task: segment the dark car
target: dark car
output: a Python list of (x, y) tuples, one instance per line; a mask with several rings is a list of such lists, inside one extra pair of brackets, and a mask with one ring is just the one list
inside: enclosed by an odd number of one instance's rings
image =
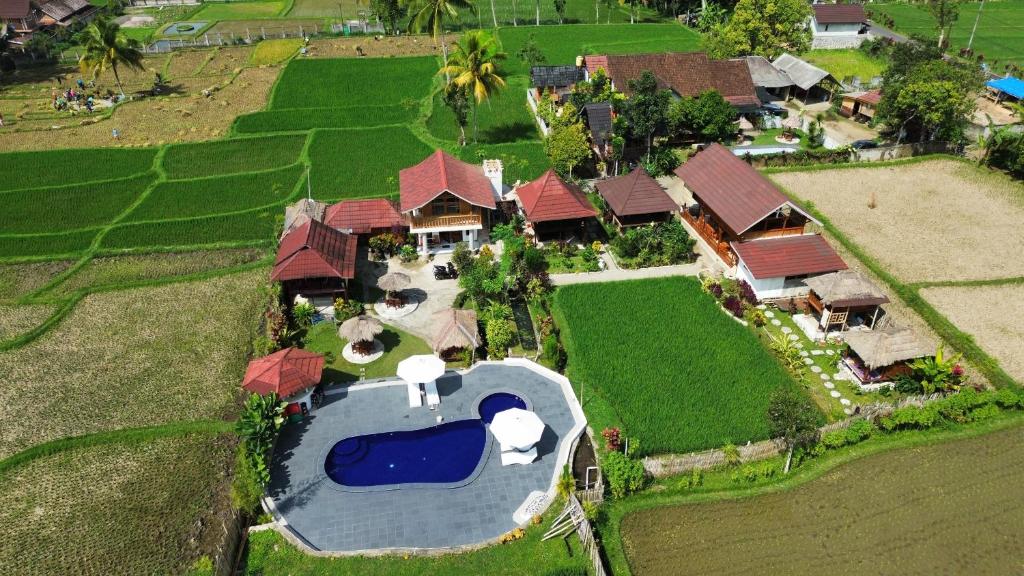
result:
[(877, 148), (879, 145), (876, 141), (872, 140), (857, 140), (852, 143), (851, 146), (854, 149), (860, 150)]

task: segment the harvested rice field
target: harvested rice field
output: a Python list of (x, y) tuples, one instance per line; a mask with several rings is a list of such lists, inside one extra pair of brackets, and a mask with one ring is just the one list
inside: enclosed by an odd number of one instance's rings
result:
[(0, 305), (0, 342), (14, 338), (40, 324), (54, 312), (56, 306), (48, 305)]
[(1024, 472), (1024, 426), (975, 438), (889, 452), (856, 460), (796, 488), (745, 499), (654, 508), (630, 514), (622, 521), (623, 544), (633, 576), (705, 574), (785, 574), (790, 576), (832, 574), (887, 574), (920, 575), (943, 574), (999, 575), (1019, 573), (1024, 561), (1024, 550), (1018, 545), (1024, 520), (1024, 486), (1018, 480)]
[(0, 420), (9, 424), (0, 429), (0, 459), (35, 444), (58, 438), (107, 430), (161, 424), (174, 421), (221, 417), (232, 410), (245, 364), (245, 353), (262, 299), (260, 286), (266, 283), (266, 269), (262, 269), (209, 280), (89, 295), (80, 302), (67, 318), (36, 341), (15, 350), (0, 353), (0, 369), (6, 385), (0, 388)]
[(17, 299), (41, 288), (72, 265), (72, 261), (54, 261), (47, 262), (20, 264), (0, 265), (0, 301)]
[(209, 511), (223, 507), (234, 442), (226, 436), (192, 434), (187, 436), (139, 440), (75, 448), (28, 462), (4, 473), (0, 486), (0, 520), (4, 526), (4, 538), (0, 539), (0, 563), (8, 575), (106, 574), (183, 574), (196, 557), (207, 552), (208, 544), (223, 528)]
[(1024, 325), (1020, 322), (1024, 315), (1024, 284), (1012, 284), (983, 286), (939, 287), (921, 289), (921, 296), (959, 328), (973, 337), (974, 341), (997, 360), (1005, 371), (1019, 382), (1024, 382)]
[(1024, 237), (1019, 224), (1024, 220), (1024, 185), (1005, 176), (962, 162), (951, 160), (928, 160), (921, 162), (878, 167), (848, 168), (772, 173), (770, 178), (801, 200), (810, 201), (840, 230), (904, 282), (1005, 278), (1024, 275), (1024, 259), (1006, 256), (1024, 253)]

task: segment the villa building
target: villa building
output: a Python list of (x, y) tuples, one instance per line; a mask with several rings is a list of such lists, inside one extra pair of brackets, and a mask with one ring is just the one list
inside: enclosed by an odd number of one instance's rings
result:
[(588, 222), (597, 216), (597, 212), (590, 203), (586, 196), (577, 186), (565, 182), (550, 168), (539, 178), (517, 188), (514, 193), (516, 202), (526, 221), (526, 232), (541, 240), (556, 238), (560, 239), (574, 236), (578, 239), (584, 236)]
[(694, 201), (683, 209), (683, 219), (710, 247), (728, 268), (735, 268), (736, 276), (747, 281), (754, 289), (759, 299), (777, 299), (807, 296), (810, 288), (802, 281), (811, 276), (847, 269), (846, 265), (822, 237), (805, 230), (808, 223), (820, 224), (778, 190), (774, 185), (747, 163), (719, 144), (712, 144), (697, 153), (675, 171)]
[(489, 226), (492, 215), (503, 195), (501, 160), (484, 160), (483, 168), (464, 162), (438, 149), (419, 164), (399, 171), (400, 212), (404, 215), (411, 233), (417, 237), (417, 249), (422, 254), (452, 251), (457, 242), (466, 242), (473, 251), (480, 247), (483, 231)]
[(868, 37), (867, 30), (867, 16), (862, 4), (835, 4), (817, 3), (812, 6), (813, 11), (809, 21), (809, 27), (812, 33), (812, 47), (818, 49), (839, 49), (856, 48)]
[(607, 204), (613, 222), (620, 230), (624, 228), (668, 221), (674, 217), (679, 207), (655, 179), (648, 175), (644, 169), (638, 166), (629, 174), (597, 182), (595, 186), (598, 192)]
[(341, 201), (326, 208), (323, 215), (323, 222), (333, 228), (352, 234), (363, 236), (369, 236), (386, 233), (404, 234), (408, 232), (408, 224), (393, 202), (386, 199), (379, 198), (375, 199)]
[(299, 300), (305, 300), (326, 313), (333, 314), (333, 303), (336, 298), (348, 296), (348, 282), (355, 277), (357, 242), (355, 237), (330, 227), (316, 220), (309, 220), (289, 233), (281, 240), (271, 274), (271, 281), (281, 282), (285, 301), (290, 303)]

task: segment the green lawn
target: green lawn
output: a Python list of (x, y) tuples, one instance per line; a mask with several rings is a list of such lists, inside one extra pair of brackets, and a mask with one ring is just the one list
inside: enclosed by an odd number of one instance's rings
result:
[(881, 76), (886, 65), (885, 60), (871, 57), (858, 49), (847, 49), (843, 50), (812, 50), (800, 56), (805, 60), (827, 71), (840, 81), (854, 77), (859, 77), (862, 82), (868, 82), (871, 78)]
[[(325, 364), (323, 381), (337, 383), (358, 380), (362, 377), (369, 379), (395, 376), (398, 362), (412, 355), (432, 353), (429, 345), (420, 338), (388, 325), (377, 338), (385, 345), (385, 354), (379, 359), (366, 365), (355, 365), (343, 359), (342, 350), (346, 343), (338, 334), (336, 325), (332, 320), (315, 324), (303, 338), (303, 348), (328, 355), (328, 360)], [(365, 368), (365, 373), (360, 371)]]
[(206, 3), (201, 10), (190, 17), (197, 21), (204, 21), (235, 20), (269, 18), (275, 18), (282, 15), (281, 12), (286, 8), (286, 1), (247, 1), (243, 2), (224, 2)]
[[(976, 55), (980, 53), (996, 72), (1003, 72), (1005, 63), (1024, 64), (1024, 3), (1019, 0), (992, 0), (985, 2), (972, 47)], [(894, 18), (896, 31), (905, 34), (937, 39), (934, 19), (925, 5), (897, 4), (870, 4), (869, 12), (885, 14)], [(961, 47), (966, 47), (978, 13), (979, 3), (971, 2), (960, 4), (960, 14), (951, 34), (951, 46), (954, 53)], [(876, 16), (875, 21), (881, 20)]]
[[(584, 407), (595, 430), (611, 425), (622, 426), (625, 435), (639, 439), (642, 453), (686, 452), (721, 446), (729, 442), (739, 444), (768, 438), (767, 403), (773, 389), (797, 384), (750, 330), (738, 323), (718, 307), (693, 278), (661, 279), (567, 286), (559, 289), (554, 296), (554, 312), (569, 359), (566, 373), (577, 389), (583, 388)], [(600, 400), (595, 411), (587, 397), (597, 396)]]

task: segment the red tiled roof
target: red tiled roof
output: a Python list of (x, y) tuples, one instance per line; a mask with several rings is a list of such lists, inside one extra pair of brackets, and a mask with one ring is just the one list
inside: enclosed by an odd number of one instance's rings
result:
[(619, 216), (624, 216), (678, 211), (679, 207), (661, 187), (655, 179), (649, 176), (642, 167), (638, 167), (626, 175), (596, 183), (597, 191), (606, 201), (614, 213)]
[(825, 273), (848, 269), (846, 264), (821, 235), (810, 234), (757, 240), (745, 242), (734, 242), (730, 244), (744, 265), (748, 268), (755, 279), (762, 279)]
[(607, 56), (597, 55), (585, 56), (584, 60), (586, 69), (590, 75), (594, 75), (598, 69), (603, 69), (607, 74), (608, 70), (608, 60)]
[(553, 170), (549, 169), (541, 177), (518, 188), (516, 192), (528, 221), (535, 222), (552, 221), (594, 217), (597, 213), (579, 188), (561, 180)]
[(871, 105), (877, 105), (880, 103), (881, 95), (881, 91), (878, 89), (874, 89), (865, 92), (855, 99), (859, 101)]
[(20, 19), (28, 16), (30, 12), (30, 5), (29, 0), (0, 0), (0, 18)]
[(316, 385), (320, 381), (325, 360), (322, 355), (291, 347), (250, 362), (242, 382), (243, 388), (255, 393), (264, 395), (272, 392), (283, 398)]
[(862, 4), (814, 4), (813, 7), (815, 20), (819, 23), (823, 24), (846, 23), (864, 23), (868, 19)]
[(403, 213), (422, 207), (441, 194), (446, 191), (472, 204), (495, 210), (496, 205), (490, 181), (483, 175), (482, 168), (462, 161), (438, 149), (436, 152), (415, 166), (401, 170), (399, 174), (401, 207)]
[(271, 276), (271, 281), (282, 281), (302, 279), (335, 277), (345, 279), (355, 278), (355, 270), (357, 243), (356, 238), (312, 219), (286, 235), (280, 243)]
[(407, 223), (392, 201), (384, 199), (370, 199), (368, 200), (357, 200), (343, 201), (328, 207), (325, 212), (324, 223), (333, 228), (350, 231), (355, 234), (365, 234), (374, 229), (380, 229), (406, 227)]
[(755, 169), (723, 146), (717, 143), (710, 145), (693, 156), (674, 171), (688, 190), (692, 192), (698, 202), (712, 211), (734, 236), (738, 236), (786, 204), (793, 206), (785, 195)]
[(650, 71), (657, 77), (660, 88), (669, 88), (684, 97), (696, 96), (708, 90), (715, 90), (734, 106), (760, 106), (755, 87), (745, 60), (710, 60), (704, 52), (676, 53), (616, 55), (596, 57), (588, 56), (586, 62), (589, 71), (592, 58), (603, 58), (607, 63), (605, 68), (616, 89), (628, 95), (632, 92), (627, 81), (639, 78), (644, 71)]

